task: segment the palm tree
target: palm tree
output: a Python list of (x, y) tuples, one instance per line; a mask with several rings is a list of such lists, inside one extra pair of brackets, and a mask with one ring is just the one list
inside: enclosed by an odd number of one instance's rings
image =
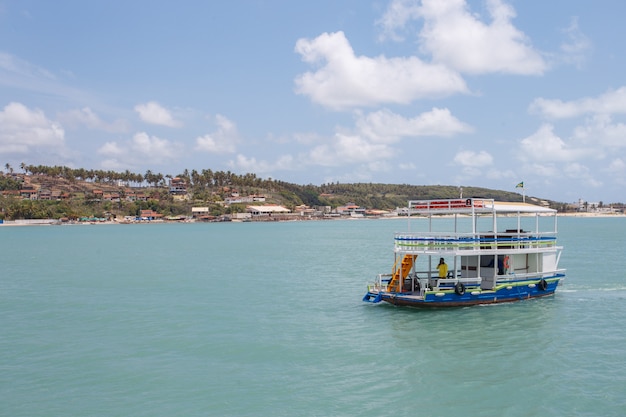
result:
[(144, 175), (144, 179), (147, 184), (148, 182), (148, 186), (153, 180), (153, 174), (151, 170), (147, 170), (145, 174)]

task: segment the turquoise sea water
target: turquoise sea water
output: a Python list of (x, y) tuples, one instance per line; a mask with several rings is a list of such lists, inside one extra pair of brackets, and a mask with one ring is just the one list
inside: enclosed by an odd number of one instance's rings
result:
[(561, 261), (568, 275), (555, 297), (509, 304), (430, 311), (362, 303), (366, 282), (391, 269), (393, 232), (406, 230), (403, 220), (373, 220), (316, 222), (0, 227), (0, 416), (471, 416), (626, 416), (626, 260), (624, 256), (625, 218), (559, 218), (560, 242), (565, 248)]

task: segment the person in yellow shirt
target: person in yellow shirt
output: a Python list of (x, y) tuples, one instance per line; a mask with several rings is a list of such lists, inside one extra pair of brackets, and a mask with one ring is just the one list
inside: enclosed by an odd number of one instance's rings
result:
[(439, 264), (437, 266), (439, 273), (438, 275), (440, 279), (442, 278), (446, 278), (447, 276), (448, 271), (448, 267), (446, 263), (445, 262), (444, 258), (440, 258)]

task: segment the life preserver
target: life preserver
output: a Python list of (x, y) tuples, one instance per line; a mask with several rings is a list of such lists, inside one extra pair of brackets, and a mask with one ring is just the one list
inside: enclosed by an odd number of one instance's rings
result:
[(538, 283), (537, 285), (538, 287), (541, 291), (545, 291), (547, 289), (548, 285), (548, 283), (543, 279), (541, 279)]
[(460, 282), (456, 284), (454, 288), (455, 293), (460, 296), (464, 295), (465, 291), (465, 287), (463, 283)]
[(510, 267), (510, 259), (508, 255), (506, 255), (503, 260), (503, 266), (505, 270), (508, 270)]

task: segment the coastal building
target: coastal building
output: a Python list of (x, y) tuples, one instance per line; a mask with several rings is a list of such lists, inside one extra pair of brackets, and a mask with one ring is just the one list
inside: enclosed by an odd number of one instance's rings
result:
[(139, 218), (139, 220), (155, 220), (162, 219), (163, 215), (156, 212), (152, 210), (141, 210)]
[(39, 189), (38, 198), (40, 200), (51, 200), (52, 198), (52, 192), (48, 189), (41, 189), (40, 191)]
[(225, 198), (223, 202), (227, 205), (241, 203), (265, 202), (267, 197), (260, 195), (256, 195), (240, 196), (239, 193), (234, 193), (230, 196)]
[(93, 192), (92, 193), (95, 201), (101, 201), (103, 197), (103, 191), (99, 189), (95, 189), (91, 191)]
[(170, 194), (186, 194), (187, 192), (187, 185), (185, 180), (181, 178), (177, 177), (175, 177), (170, 180), (170, 185), (169, 190)]
[(363, 217), (366, 213), (366, 209), (357, 205), (353, 203), (349, 203), (336, 209), (337, 213), (343, 216), (359, 217)]
[(188, 199), (187, 184), (185, 180), (179, 177), (175, 177), (170, 180), (170, 184), (169, 191), (175, 201), (182, 201)]
[(38, 198), (38, 191), (36, 187), (32, 185), (24, 185), (20, 190), (20, 197), (21, 195), (22, 199), (37, 200)]
[(272, 215), (279, 214), (287, 214), (292, 212), (283, 206), (275, 205), (264, 205), (262, 206), (247, 206), (246, 211), (254, 217), (265, 216), (271, 217)]

